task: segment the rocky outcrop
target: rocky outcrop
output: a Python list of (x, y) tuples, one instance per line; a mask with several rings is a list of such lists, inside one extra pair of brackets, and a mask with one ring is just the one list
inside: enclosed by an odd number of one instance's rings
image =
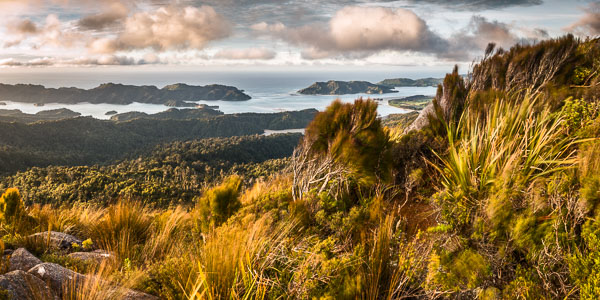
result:
[(9, 270), (12, 271), (16, 270), (27, 271), (37, 265), (42, 263), (42, 261), (23, 248), (19, 248), (13, 252), (10, 256), (9, 261)]
[(360, 93), (373, 94), (394, 93), (395, 91), (390, 86), (379, 85), (364, 81), (351, 81), (347, 82), (343, 81), (334, 81), (332, 80), (327, 82), (317, 82), (306, 88), (299, 91), (297, 93), (308, 95), (333, 95), (356, 94)]
[(76, 252), (68, 254), (68, 256), (72, 258), (89, 262), (101, 263), (108, 260), (114, 259), (114, 255), (108, 252), (101, 250), (94, 250), (96, 251), (88, 252)]
[(106, 281), (96, 276), (87, 276), (65, 268), (57, 264), (51, 263), (41, 263), (27, 272), (46, 282), (51, 289), (58, 295), (61, 296), (65, 290), (75, 289), (80, 291), (87, 288), (99, 289), (101, 294), (107, 295), (107, 298), (115, 298), (135, 300), (156, 300), (160, 298), (145, 293), (126, 288), (120, 287), (112, 282)]
[(52, 232), (42, 232), (31, 235), (27, 238), (32, 239), (36, 242), (41, 243), (45, 243), (50, 247), (62, 250), (70, 250), (73, 246), (73, 244), (77, 244), (81, 247), (82, 241), (75, 237), (71, 235), (60, 232), (50, 231)]
[(48, 286), (60, 296), (66, 287), (72, 287), (76, 288), (84, 284), (86, 277), (81, 274), (68, 269), (54, 263), (44, 263), (37, 265), (27, 272), (39, 278), (48, 284)]
[(109, 83), (88, 90), (75, 88), (46, 88), (40, 85), (22, 84), (12, 85), (0, 84), (0, 98), (16, 102), (34, 103), (38, 104), (51, 103), (59, 103), (72, 104), (86, 102), (92, 103), (129, 104), (134, 102), (156, 104), (165, 104), (170, 101), (222, 100), (227, 101), (244, 101), (252, 98), (240, 90), (232, 86), (218, 85), (194, 86), (183, 84), (168, 85), (161, 89), (154, 86), (138, 86)]
[(32, 299), (30, 300), (38, 299), (51, 300), (56, 299), (53, 292), (44, 282), (44, 281), (33, 275), (20, 270), (16, 270), (0, 276), (0, 289), (4, 291), (10, 299)]

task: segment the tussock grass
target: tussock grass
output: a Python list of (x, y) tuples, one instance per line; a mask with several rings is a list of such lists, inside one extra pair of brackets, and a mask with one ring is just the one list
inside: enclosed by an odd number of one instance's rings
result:
[(564, 115), (552, 113), (549, 109), (539, 108), (538, 102), (541, 96), (528, 94), (523, 99), (498, 99), (483, 117), (477, 112), (472, 112), (468, 109), (464, 111), (457, 125), (446, 124), (449, 147), (447, 155), (436, 154), (441, 164), (430, 163), (440, 174), (445, 196), (444, 206), (452, 215), (459, 216), (457, 224), (468, 222), (474, 217), (473, 212), (483, 204), (479, 199), (483, 199), (494, 185), (501, 183), (519, 182), (524, 185), (528, 185), (538, 178), (548, 176), (561, 170), (575, 166), (577, 161), (573, 145), (577, 142), (573, 138), (565, 134)]

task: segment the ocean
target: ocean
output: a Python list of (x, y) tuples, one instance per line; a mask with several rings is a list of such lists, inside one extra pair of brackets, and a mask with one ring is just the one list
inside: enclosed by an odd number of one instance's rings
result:
[[(334, 100), (338, 98), (344, 102), (350, 102), (360, 97), (382, 98), (378, 111), (381, 116), (397, 113), (403, 113), (407, 111), (387, 105), (387, 100), (414, 95), (435, 95), (436, 87), (405, 87), (397, 88), (397, 93), (377, 95), (358, 94), (334, 96), (299, 95), (297, 91), (310, 85), (316, 81), (339, 80), (363, 80), (375, 83), (386, 78), (407, 77), (413, 78), (430, 77), (443, 77), (439, 72), (412, 73), (408, 75), (400, 70), (396, 72), (365, 71), (355, 72), (328, 71), (318, 72), (288, 71), (250, 71), (246, 70), (234, 71), (140, 71), (130, 72), (91, 70), (71, 71), (0, 72), (0, 82), (8, 84), (26, 83), (39, 84), (49, 87), (66, 87), (91, 88), (108, 82), (137, 85), (155, 85), (159, 87), (175, 83), (184, 83), (192, 85), (221, 84), (234, 86), (245, 91), (253, 99), (246, 101), (237, 102), (227, 101), (200, 101), (196, 103), (216, 106), (225, 113), (235, 113), (250, 112), (267, 113), (314, 108), (322, 110)], [(85, 115), (107, 120), (106, 112), (114, 110), (120, 113), (135, 111), (154, 113), (164, 111), (170, 108), (162, 105), (136, 103), (125, 105), (79, 103), (74, 105), (64, 104), (47, 104), (43, 106), (12, 102), (8, 99), (0, 99), (8, 105), (0, 107), (2, 109), (19, 109), (26, 113), (34, 113), (44, 110), (67, 108)]]

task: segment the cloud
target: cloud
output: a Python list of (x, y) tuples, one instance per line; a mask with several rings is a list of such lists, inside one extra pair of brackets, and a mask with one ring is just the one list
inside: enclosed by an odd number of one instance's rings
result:
[(38, 28), (36, 24), (30, 20), (29, 19), (25, 19), (23, 20), (19, 20), (14, 23), (9, 24), (8, 29), (8, 31), (13, 33), (20, 34), (34, 34), (38, 33)]
[[(109, 65), (113, 66), (118, 65), (138, 65), (147, 64), (148, 62), (144, 59), (137, 60), (131, 57), (126, 56), (108, 55), (104, 55), (96, 57), (90, 57), (84, 56), (76, 58), (67, 59), (63, 58), (54, 58), (50, 57), (36, 58), (25, 61), (20, 61), (13, 58), (0, 59), (0, 67), (31, 67), (54, 66), (98, 66)], [(157, 59), (154, 63), (158, 63)]]
[(245, 59), (254, 60), (268, 60), (272, 59), (276, 57), (276, 53), (272, 50), (264, 48), (250, 48), (246, 49), (230, 49), (222, 50), (218, 52), (214, 55), (214, 58), (222, 59), (241, 60)]
[(110, 4), (105, 11), (97, 14), (88, 15), (82, 18), (78, 21), (78, 25), (83, 29), (90, 30), (101, 30), (119, 25), (127, 16), (129, 12), (129, 8), (125, 5), (119, 2), (115, 2)]
[(195, 7), (190, 6), (182, 7), (169, 6), (159, 8), (153, 11), (136, 13), (125, 20), (124, 29), (113, 42), (111, 46), (104, 42), (105, 49), (112, 49), (126, 50), (152, 48), (158, 51), (188, 49), (202, 49), (210, 42), (228, 37), (231, 33), (231, 24), (211, 7), (207, 6)]
[(564, 29), (577, 34), (584, 35), (589, 35), (591, 36), (600, 35), (600, 2), (590, 3), (586, 9), (586, 13), (576, 22)]
[(64, 25), (55, 14), (49, 14), (46, 18), (44, 24), (37, 24), (28, 19), (11, 21), (6, 28), (6, 33), (14, 38), (11, 41), (8, 37), (4, 45), (5, 48), (12, 47), (21, 44), (24, 40), (32, 39), (33, 44), (32, 48), (39, 48), (47, 45), (54, 46), (61, 48), (70, 47), (82, 41), (83, 37), (81, 33), (71, 29)]
[(530, 29), (520, 29), (499, 21), (490, 21), (484, 17), (480, 16), (473, 16), (468, 26), (448, 39), (449, 47), (445, 53), (441, 53), (440, 57), (461, 60), (467, 60), (471, 58), (475, 55), (479, 55), (486, 48), (489, 43), (495, 43), (498, 47), (509, 48), (516, 44), (532, 44), (544, 39), (549, 38), (547, 31), (538, 28)]
[(456, 9), (476, 11), (491, 9), (495, 9), (502, 8), (518, 6), (532, 6), (539, 5), (543, 4), (544, 0), (501, 0), (503, 1), (495, 0), (410, 0), (409, 2), (421, 4), (433, 4), (450, 8)]
[(350, 6), (337, 11), (328, 23), (317, 23), (295, 28), (288, 28), (280, 23), (271, 24), (263, 23), (254, 24), (251, 28), (259, 32), (269, 34), (280, 38), (293, 44), (304, 47), (303, 57), (311, 59), (340, 56), (353, 57), (365, 57), (384, 50), (413, 51), (431, 53), (439, 52), (445, 45), (445, 41), (430, 30), (425, 21), (417, 16), (414, 12), (406, 9), (395, 9), (379, 7), (362, 7)]

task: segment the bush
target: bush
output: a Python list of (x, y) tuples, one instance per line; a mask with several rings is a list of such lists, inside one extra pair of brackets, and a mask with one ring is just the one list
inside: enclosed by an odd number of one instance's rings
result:
[(241, 177), (234, 175), (227, 178), (219, 185), (212, 188), (205, 192), (203, 196), (198, 199), (196, 208), (199, 215), (200, 223), (203, 230), (205, 232), (208, 226), (218, 226), (223, 223), (241, 207), (241, 203), (239, 198), (241, 189), (242, 181)]

